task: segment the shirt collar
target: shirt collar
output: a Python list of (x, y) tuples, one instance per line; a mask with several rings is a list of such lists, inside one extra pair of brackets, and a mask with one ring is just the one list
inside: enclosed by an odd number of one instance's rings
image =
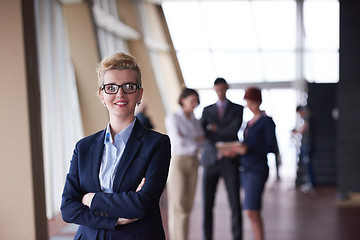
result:
[[(180, 111), (178, 111), (181, 116), (187, 119), (187, 117), (185, 113), (181, 107), (179, 110)], [(190, 115), (190, 119), (191, 119), (195, 118), (194, 113), (191, 113)]]
[(220, 107), (218, 106), (226, 107), (228, 103), (228, 99), (227, 99), (223, 101), (218, 100), (216, 103), (217, 106)]
[[(116, 142), (121, 139), (126, 144), (128, 140), (130, 137), (132, 131), (135, 124), (136, 118), (135, 118), (132, 123), (131, 123), (124, 129), (122, 131), (115, 135), (115, 142)], [(111, 122), (109, 122), (106, 129), (105, 135), (104, 144), (111, 143), (111, 142), (110, 123)]]

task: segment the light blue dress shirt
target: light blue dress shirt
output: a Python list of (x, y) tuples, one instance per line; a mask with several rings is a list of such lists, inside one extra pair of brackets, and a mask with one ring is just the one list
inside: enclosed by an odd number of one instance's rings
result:
[(104, 148), (100, 168), (99, 175), (100, 185), (103, 192), (109, 193), (113, 193), (113, 184), (117, 170), (120, 160), (132, 131), (135, 123), (135, 119), (132, 123), (123, 130), (115, 135), (114, 143), (111, 136), (110, 129), (110, 122), (107, 126), (104, 142)]

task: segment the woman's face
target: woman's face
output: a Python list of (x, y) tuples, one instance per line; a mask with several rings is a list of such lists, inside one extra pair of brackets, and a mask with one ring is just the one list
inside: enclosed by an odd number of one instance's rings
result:
[(247, 104), (247, 107), (254, 113), (258, 111), (259, 111), (260, 102), (248, 99), (245, 99)]
[[(106, 106), (109, 112), (110, 120), (114, 117), (124, 119), (133, 119), (134, 115), (135, 108), (137, 103), (141, 101), (143, 90), (142, 88), (138, 89), (135, 93), (128, 94), (124, 93), (121, 87), (117, 93), (118, 94), (108, 94), (103, 90), (99, 90), (100, 99)], [(116, 69), (107, 71), (104, 75), (104, 84), (113, 84), (122, 85), (128, 83), (136, 83), (136, 76), (134, 71), (125, 69), (126, 70), (114, 70)]]
[(186, 97), (181, 100), (182, 104), (182, 107), (185, 112), (193, 112), (193, 111), (198, 105), (198, 97), (194, 94), (192, 94)]

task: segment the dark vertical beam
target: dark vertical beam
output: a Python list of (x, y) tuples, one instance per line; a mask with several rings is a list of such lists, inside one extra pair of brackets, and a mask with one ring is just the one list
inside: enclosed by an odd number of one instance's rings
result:
[(23, 20), (24, 42), (25, 58), (28, 98), (28, 102), (30, 133), (31, 151), (32, 171), (33, 189), (34, 201), (35, 223), (36, 239), (43, 240), (48, 239), (45, 194), (44, 176), (43, 157), (42, 141), (41, 118), (41, 112), (40, 89), (39, 72), (37, 50), (34, 0), (22, 0), (22, 12)]
[(337, 160), (338, 170), (337, 175), (338, 190), (341, 196), (346, 196), (347, 193), (353, 191), (360, 192), (360, 183), (359, 179), (360, 165), (359, 149), (360, 143), (360, 113), (359, 109), (360, 75), (360, 7), (360, 1), (354, 0), (340, 0), (340, 73), (338, 89), (338, 102), (339, 110), (338, 133), (338, 151)]

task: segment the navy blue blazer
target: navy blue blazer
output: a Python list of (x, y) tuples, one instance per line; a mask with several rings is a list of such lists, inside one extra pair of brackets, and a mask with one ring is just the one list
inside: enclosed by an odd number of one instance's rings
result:
[[(159, 200), (166, 184), (171, 156), (170, 143), (168, 136), (145, 128), (137, 118), (134, 127), (118, 166), (113, 186), (113, 193), (102, 193), (98, 176), (104, 147), (105, 130), (99, 132), (80, 140), (76, 145), (71, 162), (69, 171), (67, 175), (62, 197), (61, 211), (64, 221), (80, 225), (74, 239), (92, 239), (96, 240), (109, 239), (165, 239), (159, 205)], [(90, 208), (82, 204), (82, 199), (85, 194), (90, 192), (95, 192)], [(139, 220), (132, 223), (114, 227), (118, 218), (125, 218), (130, 219), (139, 218)], [(141, 191), (135, 192), (143, 177), (147, 179)]]
[[(208, 106), (204, 108), (201, 119), (200, 120), (205, 132), (206, 140), (201, 156), (200, 163), (205, 167), (213, 165), (216, 162), (217, 152), (215, 145), (216, 142), (228, 142), (235, 141), (239, 140), (238, 136), (238, 132), (242, 124), (243, 118), (243, 106), (234, 103), (229, 100), (223, 116), (220, 120), (217, 106), (214, 104)], [(214, 124), (214, 122), (217, 126), (217, 131), (210, 131), (206, 128), (208, 124)]]
[(245, 168), (245, 170), (264, 170), (268, 169), (267, 160), (267, 154), (271, 152), (275, 152), (277, 147), (276, 135), (275, 130), (276, 125), (271, 117), (264, 115), (257, 120), (254, 124), (250, 126), (248, 124), (244, 132), (244, 143), (248, 146), (248, 150), (246, 154), (242, 158), (242, 164)]

